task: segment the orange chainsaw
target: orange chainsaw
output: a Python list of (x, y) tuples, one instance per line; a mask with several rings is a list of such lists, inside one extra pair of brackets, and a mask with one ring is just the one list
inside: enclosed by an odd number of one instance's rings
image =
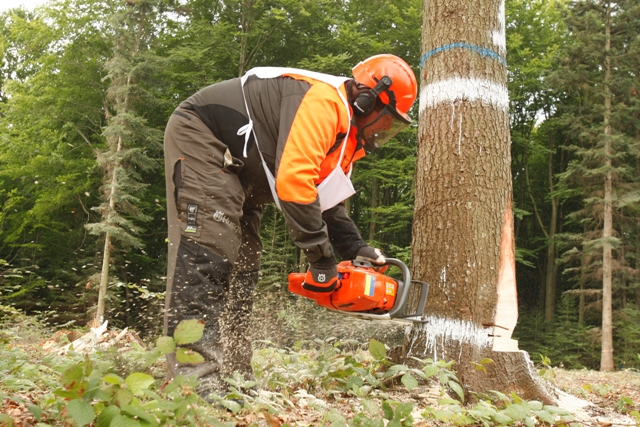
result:
[[(411, 279), (409, 270), (403, 262), (397, 259), (386, 258), (386, 264), (382, 266), (375, 266), (368, 262), (362, 261), (343, 261), (338, 264), (338, 284), (332, 292), (315, 292), (307, 290), (302, 287), (306, 273), (291, 273), (288, 277), (288, 288), (290, 292), (313, 300), (320, 306), (346, 314), (367, 319), (386, 320), (394, 319), (412, 322), (424, 322), (424, 309), (427, 299), (429, 284)], [(396, 279), (383, 274), (390, 266), (398, 267), (402, 273), (402, 280)]]

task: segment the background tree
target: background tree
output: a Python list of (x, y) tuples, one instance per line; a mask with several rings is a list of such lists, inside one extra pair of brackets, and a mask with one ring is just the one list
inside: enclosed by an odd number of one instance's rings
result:
[[(556, 53), (568, 35), (562, 19), (563, 2), (551, 0), (507, 0), (506, 5), (506, 27), (508, 59), (508, 75), (510, 102), (510, 120), (512, 147), (512, 168), (514, 191), (515, 230), (518, 259), (523, 262), (519, 267), (519, 289), (526, 287), (527, 303), (532, 306), (537, 303), (544, 308), (544, 322), (552, 322), (554, 317), (558, 274), (556, 233), (561, 230), (562, 203), (564, 199), (557, 190), (557, 173), (562, 172), (567, 165), (561, 149), (563, 140), (559, 138), (551, 121), (557, 100), (545, 76), (554, 69)], [(535, 262), (542, 286), (534, 286), (531, 279)], [(530, 214), (528, 221), (522, 219)]]
[(107, 49), (100, 30), (92, 24), (102, 12), (99, 8), (77, 8), (61, 2), (57, 7), (45, 8), (33, 13), (16, 10), (6, 12), (0, 22), (3, 38), (2, 84), (3, 102), (0, 106), (0, 251), (15, 273), (1, 281), (2, 300), (32, 312), (49, 310), (54, 320), (65, 322), (81, 317), (89, 305), (83, 290), (87, 278), (95, 272), (94, 264), (96, 251), (83, 226), (90, 218), (88, 206), (97, 200), (98, 175), (94, 173), (93, 150), (100, 141), (100, 130), (102, 123), (102, 92), (103, 88), (101, 62)]
[(103, 323), (111, 259), (112, 239), (118, 241), (123, 249), (142, 247), (142, 241), (136, 236), (141, 230), (135, 221), (147, 221), (150, 217), (138, 207), (140, 200), (137, 196), (147, 185), (140, 174), (157, 168), (160, 163), (151, 156), (159, 156), (161, 148), (161, 133), (147, 125), (146, 120), (138, 111), (152, 103), (154, 99), (141, 83), (159, 70), (159, 60), (150, 55), (149, 48), (155, 38), (154, 27), (157, 17), (157, 3), (153, 0), (137, 0), (136, 2), (119, 5), (120, 9), (114, 16), (113, 57), (104, 65), (110, 84), (107, 93), (107, 123), (103, 131), (107, 144), (107, 150), (98, 154), (98, 162), (105, 172), (104, 181), (104, 201), (97, 209), (101, 215), (101, 222), (86, 225), (91, 233), (104, 235), (104, 247), (97, 308), (95, 315), (96, 323)]
[[(574, 223), (571, 231), (566, 237), (571, 244), (567, 248), (567, 254), (577, 253), (577, 264), (573, 270), (584, 288), (601, 288), (601, 370), (613, 370), (613, 308), (619, 307), (625, 293), (622, 284), (638, 274), (635, 256), (637, 245), (635, 220), (629, 222), (630, 214), (636, 219), (634, 207), (639, 197), (637, 179), (638, 127), (633, 115), (638, 113), (638, 101), (631, 89), (638, 86), (637, 67), (638, 44), (634, 40), (640, 20), (640, 12), (636, 2), (589, 1), (575, 2), (566, 20), (573, 37), (562, 51), (562, 67), (553, 76), (552, 82), (558, 90), (564, 90), (569, 100), (562, 107), (562, 121), (572, 139), (571, 149), (576, 157), (562, 177), (564, 186), (580, 189), (581, 204), (568, 218)], [(613, 301), (616, 293), (620, 301)]]
[[(89, 208), (100, 205), (105, 172), (98, 163), (96, 152), (107, 152), (106, 128), (118, 114), (108, 90), (113, 83), (104, 64), (115, 57), (116, 28), (133, 28), (133, 24), (112, 24), (115, 16), (143, 5), (84, 0), (54, 0), (31, 12), (19, 9), (2, 14), (0, 31), (0, 261), (0, 304), (12, 304), (30, 313), (45, 312), (55, 323), (84, 322), (98, 295), (93, 285), (104, 259), (104, 235), (90, 235), (84, 225), (101, 221), (100, 213)], [(521, 347), (571, 368), (600, 366), (602, 247), (589, 233), (598, 232), (598, 201), (604, 185), (595, 163), (582, 156), (596, 139), (588, 123), (602, 123), (604, 107), (602, 65), (603, 41), (602, 17), (588, 20), (587, 1), (566, 2), (546, 0), (509, 0), (505, 2), (512, 160), (518, 293), (521, 313), (517, 334)], [(146, 75), (120, 87), (133, 92), (130, 114), (150, 130), (162, 133), (168, 117), (178, 103), (206, 85), (237, 76), (244, 68), (263, 65), (292, 66), (348, 76), (354, 63), (376, 53), (391, 52), (407, 60), (418, 74), (444, 60), (448, 71), (461, 65), (457, 76), (493, 79), (502, 69), (492, 37), (471, 39), (460, 36), (474, 15), (455, 4), (442, 13), (456, 25), (449, 42), (470, 44), (432, 53), (419, 70), (422, 1), (306, 0), (190, 0), (160, 4), (146, 37), (138, 58), (121, 62), (132, 76)], [(616, 365), (639, 366), (640, 338), (633, 322), (640, 317), (638, 205), (633, 196), (637, 181), (638, 100), (637, 7), (631, 2), (617, 2), (611, 29), (611, 103), (613, 194), (612, 300)], [(111, 252), (110, 306), (105, 313), (115, 327), (134, 327), (143, 334), (157, 333), (166, 262), (164, 180), (161, 171), (130, 167), (141, 185), (132, 204), (150, 220), (145, 222), (126, 212), (122, 216), (140, 230), (133, 236), (145, 245)], [(411, 250), (415, 189), (414, 182), (418, 128), (413, 126), (376, 153), (358, 162), (352, 178), (359, 193), (349, 200), (351, 216), (370, 243), (408, 262), (426, 264), (425, 257), (412, 261)], [(304, 261), (289, 239), (279, 210), (267, 205), (263, 219), (264, 260), (259, 306), (287, 297), (294, 306), (299, 300), (283, 291), (287, 273), (304, 267)], [(455, 101), (445, 116), (456, 153), (458, 140), (467, 166), (466, 142), (472, 141), (468, 106)], [(308, 321), (294, 310), (278, 320), (298, 325)], [(147, 147), (143, 139), (134, 139), (132, 148)], [(432, 84), (443, 76), (433, 73), (426, 76)], [(156, 69), (152, 53), (165, 61)], [(540, 302), (555, 297), (545, 308)]]

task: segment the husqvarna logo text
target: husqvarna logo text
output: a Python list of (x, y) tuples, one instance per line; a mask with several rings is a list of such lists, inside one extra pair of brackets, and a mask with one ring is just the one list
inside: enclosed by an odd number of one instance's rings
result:
[(223, 223), (227, 225), (233, 229), (235, 233), (239, 233), (240, 231), (240, 227), (231, 221), (222, 211), (218, 210), (213, 214), (213, 219), (214, 221)]

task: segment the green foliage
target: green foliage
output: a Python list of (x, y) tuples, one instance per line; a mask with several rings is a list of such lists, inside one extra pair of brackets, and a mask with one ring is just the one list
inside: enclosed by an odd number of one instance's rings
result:
[[(69, 1), (54, 8), (43, 7), (33, 14), (8, 12), (2, 26), (5, 60), (11, 51), (14, 60), (3, 62), (2, 75), (4, 101), (0, 106), (0, 196), (3, 206), (0, 210), (0, 252), (10, 263), (0, 283), (0, 298), (29, 311), (44, 311), (53, 305), (56, 309), (54, 321), (61, 323), (81, 319), (94, 297), (90, 289), (100, 261), (101, 243), (86, 233), (84, 225), (97, 219), (89, 208), (98, 204), (100, 176), (97, 172), (95, 152), (103, 149), (102, 128), (105, 122), (104, 103), (108, 81), (103, 79), (104, 59), (109, 57), (111, 36), (107, 25), (96, 25), (117, 9), (108, 4)], [(153, 251), (153, 243), (163, 240), (147, 238), (147, 258), (139, 251), (125, 255), (130, 260), (139, 254), (143, 255), (128, 273), (127, 282), (148, 279), (160, 282), (157, 274), (148, 274), (161, 265), (161, 260)], [(161, 217), (155, 210), (144, 207), (141, 211)], [(123, 273), (124, 267), (116, 270)]]
[(460, 426), (461, 425), (504, 426), (518, 423), (530, 427), (537, 425), (541, 422), (551, 425), (571, 425), (575, 418), (570, 412), (554, 406), (546, 405), (537, 401), (525, 401), (513, 394), (509, 396), (494, 390), (490, 395), (483, 396), (472, 407), (464, 407), (456, 402), (449, 402), (445, 399), (440, 401), (445, 407), (441, 409), (427, 408), (422, 415), (427, 418)]
[[(299, 342), (297, 350), (266, 347), (256, 351), (253, 363), (258, 382), (246, 381), (239, 374), (227, 379), (231, 390), (226, 398), (217, 397), (213, 407), (194, 392), (199, 382), (179, 375), (168, 383), (160, 376), (138, 371), (117, 373), (107, 352), (84, 355), (73, 352), (63, 356), (27, 352), (9, 343), (0, 345), (0, 374), (4, 377), (0, 387), (0, 399), (9, 399), (26, 404), (29, 411), (42, 425), (59, 425), (63, 423), (81, 426), (92, 424), (97, 426), (224, 425), (228, 422), (236, 422), (233, 417), (259, 413), (275, 414), (285, 406), (293, 406), (292, 399), (321, 413), (325, 422), (333, 426), (397, 426), (413, 426), (417, 416), (458, 425), (479, 425), (488, 426), (511, 425), (519, 421), (528, 426), (534, 421), (552, 424), (569, 423), (571, 418), (567, 411), (496, 391), (487, 396), (480, 396), (477, 403), (470, 406), (447, 397), (446, 393), (457, 381), (452, 362), (412, 359), (412, 366), (392, 364), (382, 343), (372, 340), (367, 349), (351, 342), (329, 341)], [(124, 354), (126, 358), (144, 359), (147, 367), (156, 365), (160, 355), (176, 348), (175, 338), (185, 342), (197, 338), (199, 331), (198, 323), (182, 323), (178, 336), (158, 339), (156, 348), (146, 351), (138, 348)], [(403, 387), (410, 391), (418, 384), (423, 385), (434, 380), (441, 386), (439, 407), (418, 407), (415, 403), (395, 401), (388, 393), (390, 386)], [(328, 406), (328, 400), (354, 400), (361, 409), (348, 418)], [(249, 395), (241, 392), (259, 384), (260, 393)], [(35, 404), (20, 396), (29, 390)], [(244, 406), (232, 399), (244, 398)], [(4, 423), (11, 423), (10, 419), (0, 419)]]
[(640, 357), (633, 357), (638, 355), (638, 348), (640, 348), (640, 308), (630, 305), (625, 308), (623, 308), (617, 312), (617, 317), (615, 320), (615, 325), (614, 339), (616, 343), (619, 343), (615, 357), (616, 365), (620, 367), (640, 369)]
[[(250, 67), (266, 65), (290, 66), (349, 76), (352, 65), (372, 54), (388, 52), (401, 56), (419, 73), (422, 3), (416, 0), (364, 1), (321, 0), (219, 1), (188, 0), (183, 2), (56, 0), (33, 12), (18, 10), (3, 12), (0, 27), (0, 260), (0, 304), (46, 314), (52, 323), (84, 322), (96, 299), (96, 284), (103, 256), (103, 233), (108, 229), (122, 238), (121, 249), (111, 256), (108, 318), (118, 327), (131, 326), (146, 336), (158, 336), (166, 267), (165, 177), (159, 167), (161, 134), (172, 111), (182, 101), (206, 85), (237, 76)], [(602, 66), (602, 26), (597, 3), (542, 0), (508, 0), (505, 5), (507, 38), (518, 285), (521, 310), (519, 332), (523, 349), (547, 355), (567, 367), (597, 365), (599, 315), (596, 300), (587, 301), (580, 318), (545, 324), (540, 315), (546, 268), (556, 268), (557, 295), (572, 288), (598, 288), (602, 242), (597, 235), (600, 219), (598, 186), (603, 172), (594, 150), (602, 131)], [(628, 308), (638, 302), (637, 268), (638, 264), (637, 157), (638, 79), (637, 7), (627, 1), (619, 3), (614, 39), (616, 76), (612, 80), (616, 191), (614, 299), (616, 366), (638, 367), (637, 316)], [(385, 146), (356, 163), (352, 179), (358, 192), (349, 201), (350, 213), (366, 241), (409, 264), (411, 255), (415, 165), (419, 133), (417, 125), (409, 127)], [(308, 335), (299, 304), (286, 294), (286, 273), (304, 270), (307, 262), (290, 240), (281, 212), (265, 205), (261, 234), (264, 245), (259, 294), (280, 307), (281, 316), (272, 321), (293, 334), (279, 339), (286, 344)], [(109, 166), (113, 166), (122, 191), (111, 222), (106, 221)], [(129, 151), (116, 154), (118, 137)], [(556, 214), (555, 237), (550, 234), (554, 208)], [(553, 314), (564, 316), (561, 302)], [(409, 113), (418, 122), (417, 106)], [(181, 357), (197, 357), (181, 349)], [(558, 264), (560, 248), (565, 256)]]
[(419, 383), (437, 377), (448, 388), (452, 382), (457, 382), (455, 374), (449, 370), (452, 364), (441, 362), (434, 363), (430, 360), (415, 360), (416, 368), (389, 362), (384, 344), (374, 340), (369, 341), (368, 352), (359, 347), (354, 351), (344, 351), (348, 343), (336, 342), (331, 338), (326, 341), (318, 340), (312, 343), (299, 342), (297, 346), (312, 345), (311, 349), (304, 353), (293, 350), (278, 349), (269, 347), (259, 350), (254, 357), (254, 365), (258, 367), (256, 377), (267, 388), (280, 391), (302, 389), (315, 394), (319, 398), (345, 394), (363, 398), (375, 397), (399, 380), (407, 390), (413, 390)]
[[(570, 157), (565, 172), (559, 175), (559, 190), (573, 198), (571, 209), (566, 215), (561, 243), (564, 254), (563, 262), (566, 278), (574, 282), (575, 291), (582, 300), (581, 316), (585, 318), (587, 306), (585, 299), (588, 293), (602, 288), (606, 276), (603, 272), (611, 269), (614, 302), (606, 307), (608, 313), (613, 309), (614, 321), (630, 290), (639, 266), (637, 256), (637, 216), (636, 201), (638, 197), (638, 162), (637, 115), (640, 108), (637, 96), (631, 94), (630, 88), (638, 86), (637, 66), (638, 44), (629, 41), (636, 38), (637, 31), (632, 29), (640, 19), (640, 14), (636, 2), (615, 2), (584, 1), (571, 3), (563, 20), (572, 35), (559, 50), (557, 56), (559, 66), (549, 77), (549, 82), (562, 101), (558, 103), (557, 124), (565, 141), (566, 151)], [(611, 264), (603, 258), (608, 247), (613, 251)], [(603, 323), (595, 318), (586, 320), (594, 326)], [(605, 181), (611, 183), (611, 187), (605, 187)]]
[[(7, 397), (19, 401), (23, 401), (15, 393), (35, 390), (39, 396), (37, 404), (29, 406), (29, 411), (40, 420), (53, 424), (64, 421), (81, 427), (92, 423), (100, 426), (119, 425), (196, 425), (205, 422), (214, 423), (218, 420), (215, 414), (195, 392), (196, 381), (180, 376), (169, 383), (161, 385), (162, 381), (145, 372), (129, 372), (124, 377), (117, 374), (108, 353), (87, 355), (71, 352), (66, 356), (55, 356), (43, 354), (30, 355), (18, 347), (3, 343), (0, 352), (0, 372), (3, 376), (3, 382), (0, 388), (0, 399)], [(144, 367), (156, 364), (164, 349), (160, 345), (149, 352), (139, 349), (127, 353), (132, 365), (136, 365), (135, 358), (145, 359)], [(190, 323), (181, 327), (180, 339), (185, 342), (195, 338), (201, 331), (197, 323)]]
[(174, 334), (174, 338), (176, 345), (181, 345), (194, 343), (198, 341), (202, 337), (204, 329), (204, 322), (200, 320), (195, 319), (191, 319), (182, 321), (176, 328)]
[(372, 153), (358, 162), (354, 172), (353, 183), (358, 193), (350, 199), (352, 210), (351, 217), (357, 222), (364, 237), (375, 247), (379, 247), (388, 255), (408, 261), (410, 259), (411, 229), (415, 197), (413, 181), (415, 173), (417, 142), (417, 127), (410, 126), (375, 153)]
[(52, 394), (64, 398), (67, 402), (63, 412), (69, 420), (80, 426), (95, 422), (99, 425), (119, 425), (123, 423), (130, 425), (150, 425), (155, 426), (167, 423), (176, 423), (194, 425), (203, 414), (201, 410), (190, 411), (187, 407), (202, 400), (192, 389), (196, 383), (180, 376), (164, 388), (156, 389), (157, 380), (147, 373), (133, 372), (123, 379), (112, 372), (113, 366), (109, 363), (85, 356), (84, 360), (71, 365), (63, 373), (60, 379), (61, 388), (56, 389)]
[[(551, 325), (544, 321), (542, 314), (533, 311), (521, 314), (520, 321), (514, 333), (514, 338), (518, 339), (521, 347), (527, 350), (530, 354), (543, 355), (543, 366), (551, 361), (568, 369), (577, 369), (581, 368), (598, 369), (599, 365), (599, 343), (597, 339), (597, 330), (592, 326), (578, 324), (578, 308), (576, 299), (566, 295), (559, 304), (560, 314)], [(551, 373), (546, 370), (545, 375)]]
[(634, 403), (631, 398), (630, 398), (626, 396), (621, 396), (619, 400), (616, 402), (615, 406), (617, 411), (624, 414), (627, 414), (631, 412), (631, 408), (633, 408)]

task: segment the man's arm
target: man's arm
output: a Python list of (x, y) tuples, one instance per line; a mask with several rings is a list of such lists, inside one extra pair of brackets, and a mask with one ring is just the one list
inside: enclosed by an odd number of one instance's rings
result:
[[(296, 245), (302, 249), (310, 262), (315, 263), (325, 258), (328, 264), (335, 261), (329, 240), (327, 227), (323, 220), (316, 184), (321, 170), (321, 166), (336, 139), (338, 133), (347, 131), (349, 124), (347, 120), (347, 113), (335, 89), (327, 85), (319, 84), (308, 89), (301, 102), (295, 99), (282, 99), (283, 110), (289, 113), (288, 118), (281, 117), (279, 143), (282, 148), (282, 154), (277, 163), (276, 188), (281, 208), (287, 222), (288, 231)], [(298, 101), (300, 105), (295, 108)]]
[(347, 260), (355, 259), (360, 249), (368, 245), (363, 240), (354, 222), (348, 215), (344, 203), (340, 203), (334, 207), (323, 212), (322, 217), (327, 227), (329, 238), (331, 243), (342, 259)]
[(328, 237), (328, 229), (320, 214), (320, 203), (318, 199), (309, 204), (304, 204), (280, 200), (280, 204), (282, 209), (290, 236), (296, 245), (303, 251), (309, 262), (313, 263), (317, 262), (322, 258), (331, 258), (335, 262), (332, 249)]

